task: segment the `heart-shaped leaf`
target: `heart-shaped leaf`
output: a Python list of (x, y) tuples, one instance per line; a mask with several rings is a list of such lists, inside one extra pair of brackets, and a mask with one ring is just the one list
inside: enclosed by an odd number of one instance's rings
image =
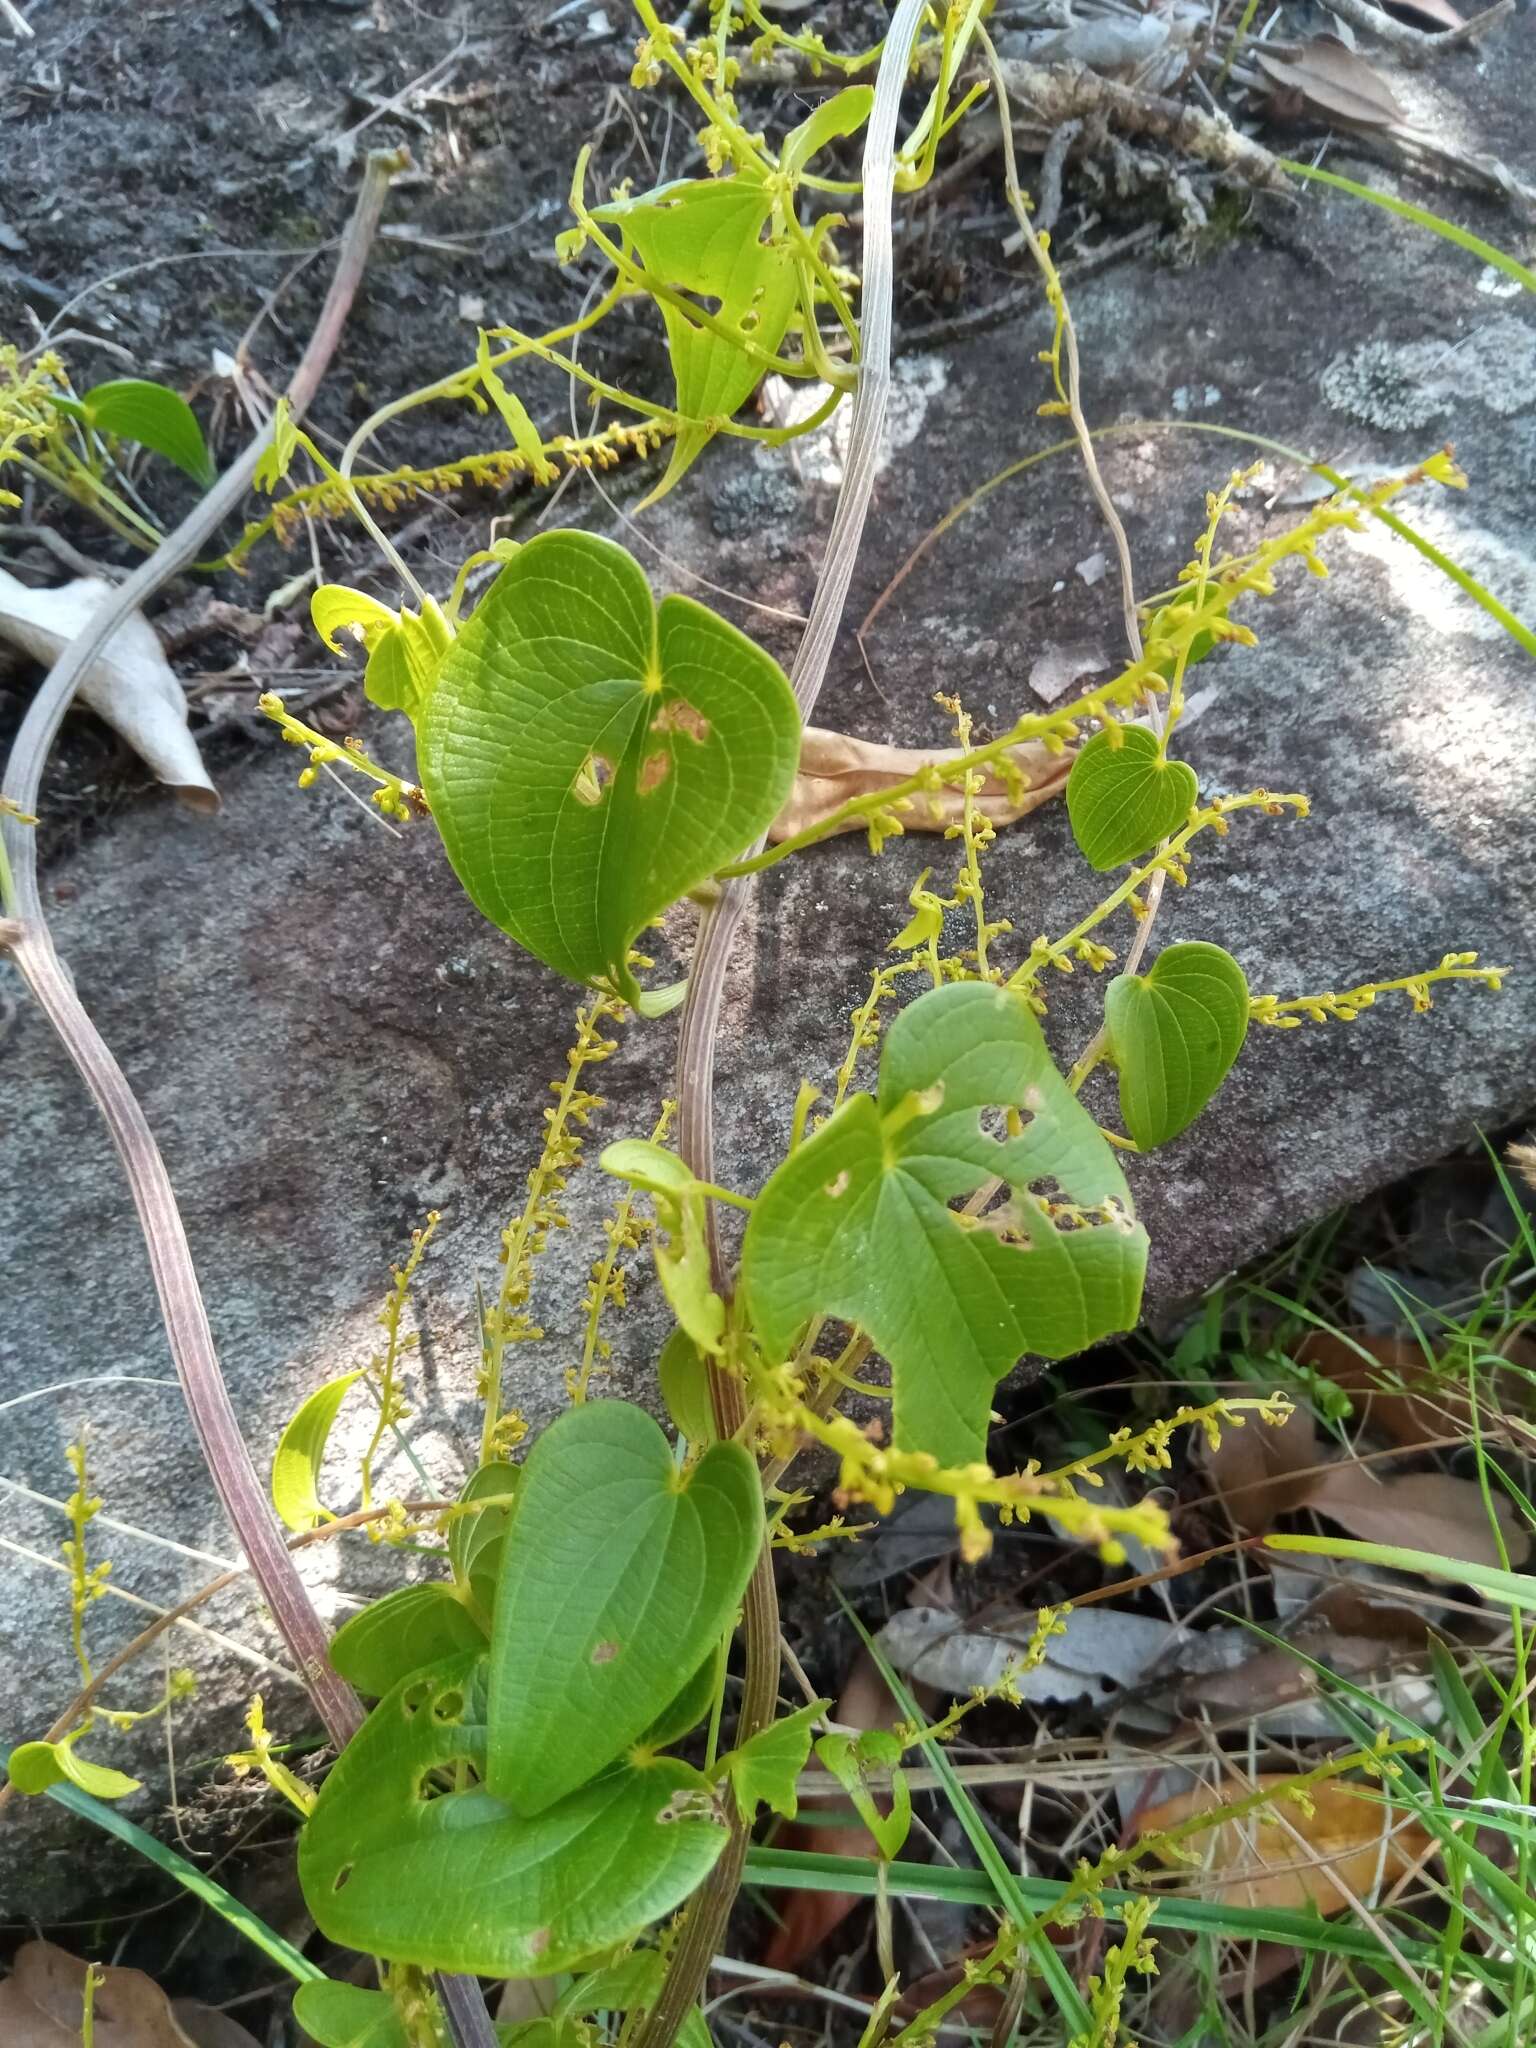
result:
[(438, 1582), (397, 1588), (345, 1622), (333, 1638), (328, 1652), (333, 1668), (366, 1696), (381, 1697), (406, 1677), (425, 1667), (485, 1646), (485, 1635), (465, 1604), (450, 1587)]
[(774, 204), (767, 185), (737, 176), (675, 183), (594, 210), (593, 218), (620, 227), (649, 277), (662, 287), (699, 295), (726, 333), (700, 325), (672, 300), (660, 299), (682, 424), (676, 436), (668, 469), (648, 502), (657, 500), (681, 478), (717, 430), (749, 397), (763, 375), (761, 364), (731, 340), (731, 332), (773, 354), (784, 338), (796, 300), (798, 276), (790, 250), (783, 244), (761, 239)]
[(1197, 778), (1186, 762), (1161, 759), (1158, 738), (1143, 727), (1124, 726), (1098, 733), (1080, 752), (1068, 777), (1066, 795), (1075, 842), (1092, 867), (1103, 872), (1145, 853), (1183, 826), (1199, 792)]
[(1184, 1130), (1216, 1093), (1245, 1041), (1249, 1022), (1249, 990), (1241, 967), (1225, 949), (1201, 941), (1168, 946), (1158, 957), (1148, 975), (1122, 975), (1112, 983), (1106, 995), (1105, 1018), (1109, 1054), (1119, 1069), (1120, 1107), (1127, 1131), (1143, 1150), (1160, 1145)]
[(503, 570), (445, 657), (420, 725), (422, 779), (454, 870), (483, 914), (556, 970), (582, 982), (607, 981), (637, 1000), (626, 954), (639, 930), (766, 829), (788, 796), (798, 760), (800, 720), (788, 682), (775, 662), (735, 629), (690, 599), (668, 595), (657, 608), (641, 568), (622, 548), (598, 536), (560, 530), (535, 537)]
[[(787, 1358), (802, 1324), (816, 1312), (860, 1324), (892, 1366), (895, 1443), (959, 1465), (982, 1457), (994, 1384), (1026, 1352), (1061, 1358), (1136, 1321), (1148, 1245), (1113, 1152), (1053, 1066), (1035, 1017), (1023, 997), (992, 985), (961, 982), (928, 992), (896, 1018), (881, 1054), (878, 1099), (857, 1094), (777, 1169), (756, 1201), (743, 1248), (743, 1279), (758, 1337), (774, 1358)], [(965, 1218), (949, 1206), (996, 1174), (1014, 1190), (1007, 1208), (985, 1218)], [(988, 1110), (1005, 1133), (994, 1137), (981, 1123)]]
[(654, 1723), (678, 1694), (680, 1673), (694, 1673), (731, 1623), (763, 1539), (761, 1491), (754, 1462), (739, 1443), (715, 1443), (686, 1474), (677, 1470), (664, 1432), (641, 1408), (618, 1401), (599, 1401), (570, 1408), (543, 1432), (528, 1458), (497, 1592), (492, 1645), (489, 1784), (496, 1796), (521, 1813), (537, 1816), (585, 1783)]
[(786, 134), (780, 149), (780, 166), (787, 176), (797, 180), (812, 156), (833, 140), (850, 135), (865, 124), (873, 107), (874, 88), (866, 84), (848, 86), (819, 104), (805, 121)]
[(381, 1701), (328, 1776), (299, 1841), (299, 1876), (309, 1909), (325, 1935), (342, 1945), (424, 1968), (518, 1978), (559, 1972), (623, 1941), (680, 1904), (712, 1868), (728, 1838), (701, 1774), (673, 1759), (618, 1764), (532, 1820), (516, 1814), (484, 1787), (487, 1737), (482, 1661), (467, 1656), (407, 1681)]

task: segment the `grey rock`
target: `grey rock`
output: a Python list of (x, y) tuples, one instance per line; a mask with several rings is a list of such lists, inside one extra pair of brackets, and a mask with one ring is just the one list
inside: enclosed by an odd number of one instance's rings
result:
[[(446, 1214), (420, 1278), (414, 1443), (434, 1484), (449, 1486), (473, 1459), (474, 1279), (495, 1288), (497, 1229), (519, 1204), (578, 998), (481, 922), (457, 889), (428, 826), (393, 839), (328, 788), (298, 792), (293, 752), (272, 743), (214, 765), (223, 815), (196, 820), (153, 796), (124, 811), (48, 878), (58, 946), (146, 1106), (179, 1189), (229, 1383), (258, 1463), (303, 1396), (371, 1351), (388, 1268), (429, 1206)], [(1290, 993), (1404, 973), (1465, 947), (1523, 971), (1502, 997), (1452, 987), (1426, 1018), (1386, 999), (1356, 1024), (1255, 1034), (1211, 1112), (1172, 1145), (1129, 1169), (1154, 1245), (1147, 1307), (1164, 1312), (1321, 1213), (1536, 1105), (1536, 853), (1531, 661), (1417, 555), (1375, 531), (1332, 547), (1329, 583), (1294, 574), (1247, 614), (1261, 645), (1217, 654), (1193, 678), (1186, 747), (1207, 791), (1264, 785), (1312, 794), (1309, 824), (1244, 816), (1198, 851), (1188, 892), (1171, 891), (1154, 943), (1209, 937), (1237, 952), (1255, 989)], [(6, 1310), (0, 1330), (5, 1475), (58, 1498), (69, 1490), (63, 1448), (87, 1422), (106, 1510), (158, 1538), (222, 1557), (230, 1543), (172, 1388), (165, 1349), (137, 1230), (106, 1135), (48, 1029), (23, 999), (4, 1045)], [(1280, 250), (1236, 243), (1198, 272), (1111, 271), (1073, 294), (1093, 419), (1165, 417), (1173, 392), (1217, 380), (1226, 419), (1345, 460), (1410, 464), (1438, 438), (1369, 430), (1340, 452), (1337, 415), (1317, 393), (1323, 360), (1405, 332), (1456, 349), (1467, 258), (1329, 200), (1309, 206), (1309, 232), (1332, 270), (1300, 271)], [(1104, 536), (1067, 459), (1007, 483), (916, 564), (860, 647), (844, 633), (818, 720), (903, 745), (949, 738), (931, 693), (957, 690), (988, 732), (1029, 706), (1027, 675), (1045, 640), (1116, 642), (1117, 578), (1087, 590), (1070, 571)], [(897, 840), (874, 862), (856, 838), (827, 845), (765, 877), (734, 964), (719, 1071), (718, 1174), (751, 1192), (782, 1154), (801, 1077), (826, 1087), (919, 868), (948, 858), (941, 841)], [(908, 434), (883, 473), (848, 608), (857, 623), (944, 510), (1015, 454), (1041, 445), (1043, 310), (905, 379)], [(785, 660), (810, 595), (832, 501), (830, 456), (722, 533), (745, 454), (725, 443), (644, 524), (666, 557), (771, 610), (730, 609)], [(1531, 462), (1532, 419), (1474, 403), (1448, 410), (1471, 494), (1416, 493), (1403, 511), (1530, 615), (1536, 568), (1519, 474)], [(1207, 491), (1250, 452), (1202, 433), (1145, 429), (1100, 444), (1107, 485), (1123, 503), (1144, 590), (1169, 586), (1192, 551)], [(232, 1593), (203, 1617), (241, 1650), (182, 1631), (172, 1654), (204, 1675), (204, 1698), (175, 1724), (179, 1787), (195, 1822), (245, 1696), (259, 1683), (275, 1726), (303, 1725), (302, 1696), (259, 1660), (279, 1654), (248, 1593)], [(556, 1410), (582, 1335), (579, 1305), (611, 1194), (590, 1162), (570, 1185), (570, 1228), (552, 1241), (531, 1307), (548, 1335), (511, 1359), (508, 1395), (537, 1424)], [(0, 1598), (0, 1683), (7, 1740), (36, 1735), (74, 1690), (63, 1579), (12, 1553)], [(41, 1804), (0, 1830), (0, 1911), (59, 1916), (141, 1876), (132, 1858)], [(1099, 897), (1058, 807), (1002, 834), (989, 861), (989, 911), (1013, 920), (1016, 944), (1072, 925)], [(590, 1141), (648, 1130), (670, 1081), (676, 1020), (634, 1026), (596, 1084), (610, 1098)], [(666, 1314), (643, 1260), (626, 1311), (612, 1320), (611, 1391), (647, 1400)], [(139, 1537), (105, 1532), (120, 1586), (162, 1606), (187, 1595), (216, 1567)], [(394, 1561), (350, 1538), (311, 1550), (304, 1568), (332, 1616), (382, 1582)], [(1052, 987), (1048, 1033), (1065, 1060), (1091, 1035), (1097, 991), (1082, 972)], [(56, 1560), (58, 1513), (11, 1494), (0, 1505), (4, 1536)], [(1295, 517), (1251, 493), (1232, 513), (1234, 546)], [(141, 1625), (142, 1614), (108, 1599), (90, 1617), (101, 1655)], [(345, 1497), (366, 1422), (361, 1406), (340, 1425), (331, 1484)], [(149, 1732), (95, 1748), (151, 1775), (157, 1737)], [(374, 718), (364, 740), (404, 766), (401, 728)], [(159, 1684), (151, 1663), (112, 1696), (141, 1704)], [(691, 913), (669, 917), (659, 949), (685, 950)], [(561, 517), (607, 519), (598, 499), (571, 494)], [(131, 1375), (116, 1391), (65, 1381)], [(386, 1488), (420, 1484), (397, 1460)]]

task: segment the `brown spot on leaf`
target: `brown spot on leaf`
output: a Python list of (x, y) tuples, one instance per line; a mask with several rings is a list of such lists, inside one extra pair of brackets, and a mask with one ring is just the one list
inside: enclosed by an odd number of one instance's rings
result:
[(661, 733), (680, 732), (701, 745), (708, 739), (711, 729), (709, 721), (683, 698), (672, 698), (663, 704), (652, 722), (652, 731)]
[(619, 1645), (610, 1641), (600, 1641), (594, 1647), (591, 1653), (591, 1662), (595, 1665), (602, 1665), (612, 1661), (618, 1655)]
[(671, 757), (666, 751), (660, 750), (646, 757), (641, 767), (637, 782), (638, 794), (645, 795), (651, 793), (667, 779), (671, 768)]

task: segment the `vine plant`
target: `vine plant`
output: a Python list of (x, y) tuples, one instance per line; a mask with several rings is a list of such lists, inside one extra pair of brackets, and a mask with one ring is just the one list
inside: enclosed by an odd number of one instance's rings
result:
[[(771, 1550), (805, 1544), (788, 1467), (808, 1444), (837, 1459), (841, 1500), (884, 1511), (912, 1487), (950, 1497), (964, 1554), (984, 1554), (990, 1523), (1039, 1517), (1117, 1560), (1127, 1539), (1171, 1547), (1162, 1509), (1095, 1498), (1104, 1461), (1147, 1472), (1168, 1463), (1173, 1431), (1277, 1420), (1282, 1401), (1225, 1401), (1184, 1412), (1061, 1471), (993, 1471), (986, 1443), (996, 1386), (1024, 1355), (1061, 1359), (1136, 1322), (1149, 1246), (1121, 1160), (1177, 1138), (1218, 1091), (1253, 1028), (1351, 1019), (1392, 990), (1427, 1010), (1437, 984), (1500, 981), (1470, 953), (1345, 993), (1253, 994), (1234, 955), (1211, 943), (1169, 943), (1139, 972), (1162, 888), (1184, 885), (1209, 835), (1308, 813), (1305, 794), (1262, 789), (1208, 798), (1176, 752), (1189, 667), (1255, 636), (1238, 613), (1294, 562), (1319, 575), (1328, 539), (1418, 484), (1462, 485), (1448, 453), (1365, 492), (1342, 492), (1243, 554), (1219, 545), (1236, 477), (1215, 495), (1179, 586), (1128, 619), (1129, 659), (1115, 678), (976, 745), (964, 707), (945, 700), (961, 749), (771, 848), (859, 539), (889, 347), (889, 193), (923, 185), (945, 134), (995, 86), (981, 0), (903, 0), (883, 46), (846, 56), (768, 21), (754, 0), (718, 0), (692, 45), (641, 0), (636, 85), (670, 79), (698, 106), (710, 176), (589, 203), (587, 152), (577, 161), (562, 257), (607, 265), (588, 312), (552, 335), (487, 329), (472, 364), (374, 415), (337, 462), (284, 419), (260, 476), (275, 501), (234, 552), (329, 510), (355, 511), (402, 571), (405, 604), (326, 585), (312, 607), (322, 638), (363, 642), (368, 696), (413, 725), (419, 785), (304, 726), (271, 697), (262, 706), (316, 769), (337, 760), (371, 781), (381, 811), (430, 821), (477, 909), (541, 964), (585, 991), (524, 1208), (504, 1232), (500, 1291), (483, 1313), (481, 1460), (452, 1506), (375, 1518), (386, 1538), (441, 1537), (441, 1576), (401, 1587), (344, 1625), (330, 1648), (333, 1670), (377, 1703), (316, 1794), (277, 1762), (257, 1704), (241, 1769), (260, 1768), (300, 1811), (299, 1877), (320, 1930), (379, 1961), (380, 1989), (308, 1983), (296, 2010), (323, 2047), (425, 2048), (443, 2036), (429, 1973), (570, 1978), (549, 2018), (501, 2030), (529, 2048), (577, 2048), (606, 2011), (644, 2048), (708, 2038), (696, 2002), (761, 1811), (790, 1815), (812, 1748), (866, 1818), (883, 1862), (899, 1854), (910, 1815), (899, 1759), (957, 1722), (859, 1736), (827, 1725), (825, 1699), (781, 1717)], [(378, 509), (495, 467), (539, 482), (668, 446), (656, 495), (677, 485), (716, 435), (779, 441), (823, 421), (854, 395), (854, 453), (806, 646), (792, 679), (746, 635), (691, 597), (654, 598), (641, 565), (612, 539), (561, 528), (471, 555), (441, 603), (418, 586), (375, 523)], [(829, 1104), (802, 1089), (783, 1162), (751, 1194), (719, 1184), (709, 1137), (710, 1057), (732, 906), (766, 869), (855, 824), (878, 854), (949, 789), (962, 798), (948, 894), (925, 871), (853, 1026)], [(587, 1084), (622, 1028), (651, 1029), (684, 1004), (678, 1116), (602, 1151), (617, 1201), (584, 1303), (585, 1346), (562, 1413), (533, 1440), (503, 1397), (506, 1351), (541, 1337), (526, 1313), (532, 1276), (600, 1101)], [(1072, 929), (1020, 944), (986, 904), (984, 778), (1019, 779), (1015, 748), (1075, 749), (1066, 795), (1073, 837), (1106, 894)], [(385, 1435), (408, 1422), (403, 1314), (420, 1240), (385, 1303), (383, 1353), (310, 1397), (283, 1435), (272, 1472), (275, 1507), (296, 1531), (326, 1520), (318, 1473), (336, 1413), (360, 1377), (377, 1405), (363, 1488)], [(675, 1444), (645, 1408), (602, 1395), (603, 1320), (623, 1299), (625, 1264), (648, 1238), (676, 1325), (656, 1369)], [(357, 475), (359, 449), (383, 420), (433, 399), (466, 400), (506, 422), (509, 450), (428, 469)], [(743, 56), (785, 50), (854, 78), (774, 146), (745, 125), (732, 91)], [(656, 305), (676, 387), (670, 406), (609, 386), (570, 345), (631, 298)], [(506, 375), (524, 360), (548, 362), (632, 419), (586, 434), (544, 433)], [(1053, 975), (1109, 972), (1128, 933), (1130, 957), (1108, 983), (1100, 1032), (1064, 1074), (1043, 1033)], [(1149, 1904), (1138, 1904), (1087, 2005), (1050, 1981), (1066, 2016), (1112, 2041), (1126, 1972), (1147, 1967)], [(1055, 317), (1047, 404), (1081, 422), (1074, 337), (1046, 236), (1028, 235)], [(687, 984), (656, 985), (641, 940), (682, 898), (701, 903), (701, 937)], [(85, 1726), (27, 1750), (19, 1788), (122, 1781), (76, 1754)], [(750, 425), (737, 414), (766, 373), (815, 381), (821, 394), (797, 427)], [(1136, 1860), (1122, 1851), (1072, 1880), (1053, 1918), (1070, 1920)], [(863, 197), (867, 241), (863, 288), (838, 251), (838, 196)], [(1009, 1974), (1038, 1952), (1039, 1931), (1008, 1923), (979, 1973)], [(1099, 1064), (1117, 1072), (1121, 1129), (1102, 1128), (1079, 1098)], [(745, 1609), (745, 1683), (733, 1741), (722, 1747), (727, 1671)], [(929, 86), (917, 120), (892, 148), (909, 59)], [(74, 1551), (78, 1619), (90, 1596), (83, 1461)], [(848, 138), (863, 138), (862, 181), (815, 168)], [(1390, 1754), (1359, 1751), (1312, 1775), (1391, 1774)], [(720, 1208), (745, 1215), (734, 1276), (720, 1244)], [(888, 1425), (844, 1413), (847, 1396), (890, 1404)], [(906, 2024), (916, 2048), (959, 1993)], [(302, 455), (320, 480), (284, 489)], [(1033, 1657), (1060, 1620), (1043, 1610)]]

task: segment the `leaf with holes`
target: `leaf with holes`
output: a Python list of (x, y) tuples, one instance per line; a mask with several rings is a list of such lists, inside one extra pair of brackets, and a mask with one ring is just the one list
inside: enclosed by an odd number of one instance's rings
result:
[(1096, 734), (1079, 753), (1068, 777), (1066, 793), (1070, 822), (1078, 848), (1094, 869), (1103, 872), (1146, 853), (1183, 825), (1198, 796), (1198, 781), (1188, 763), (1160, 758), (1159, 740), (1143, 727), (1123, 726)]
[(206, 489), (216, 480), (216, 472), (199, 424), (189, 404), (175, 391), (148, 380), (126, 379), (101, 383), (85, 394), (81, 404), (92, 426), (105, 433), (135, 442), (166, 458)]
[(657, 608), (639, 564), (613, 541), (559, 530), (535, 537), (503, 570), (445, 657), (420, 726), (422, 780), (455, 872), (483, 914), (554, 969), (581, 982), (610, 981), (633, 1002), (640, 995), (626, 962), (639, 930), (766, 830), (794, 784), (800, 720), (787, 680), (775, 662), (730, 625), (688, 598), (668, 595)]
[(299, 1874), (306, 1901), (322, 1933), (342, 1945), (422, 1968), (521, 1978), (564, 1971), (626, 1940), (680, 1904), (708, 1873), (728, 1839), (702, 1774), (673, 1759), (617, 1764), (533, 1818), (519, 1815), (486, 1788), (487, 1732), (483, 1660), (467, 1656), (402, 1684), (381, 1701), (329, 1774), (300, 1838)]
[(332, 1639), (328, 1652), (333, 1668), (364, 1694), (379, 1698), (406, 1677), (425, 1667), (485, 1646), (485, 1635), (467, 1606), (445, 1583), (427, 1583), (397, 1588), (347, 1620)]
[(1186, 1128), (1218, 1091), (1244, 1042), (1249, 1024), (1249, 989), (1239, 964), (1224, 949), (1201, 941), (1168, 946), (1158, 957), (1148, 974), (1117, 976), (1106, 994), (1105, 1021), (1108, 1054), (1118, 1068), (1121, 1113), (1130, 1136), (1145, 1150), (1163, 1144)]
[(663, 1714), (677, 1695), (680, 1673), (695, 1673), (732, 1621), (756, 1559), (763, 1532), (761, 1491), (755, 1462), (737, 1442), (714, 1444), (687, 1472), (678, 1473), (664, 1432), (642, 1409), (606, 1399), (570, 1408), (542, 1433), (528, 1458), (497, 1595), (490, 1672), (490, 1788), (517, 1811), (538, 1816), (591, 1779)]
[(677, 1155), (656, 1142), (634, 1139), (609, 1144), (600, 1157), (601, 1168), (651, 1196), (658, 1224), (652, 1240), (661, 1285), (684, 1333), (705, 1353), (719, 1353), (725, 1326), (725, 1305), (712, 1286), (704, 1187)]
[(334, 1518), (318, 1497), (318, 1477), (330, 1434), (347, 1391), (364, 1375), (354, 1371), (331, 1380), (306, 1399), (282, 1432), (274, 1455), (270, 1490), (277, 1514), (291, 1531), (305, 1531)]
[(731, 336), (772, 354), (782, 343), (796, 303), (797, 277), (793, 256), (785, 244), (761, 239), (773, 208), (773, 194), (766, 185), (738, 176), (675, 183), (594, 209), (593, 219), (618, 227), (650, 280), (664, 289), (691, 295), (719, 324), (705, 328), (674, 300), (659, 297), (676, 387), (676, 406), (682, 418), (666, 473), (647, 503), (660, 498), (680, 480), (719, 428), (748, 399), (763, 375), (762, 365)]
[[(966, 982), (932, 990), (905, 1009), (892, 1026), (881, 1055), (878, 1096), (856, 1095), (776, 1170), (758, 1198), (745, 1236), (742, 1278), (758, 1337), (773, 1359), (787, 1358), (802, 1324), (818, 1312), (859, 1324), (892, 1365), (895, 1443), (957, 1465), (982, 1457), (995, 1382), (1027, 1352), (1062, 1358), (1136, 1322), (1148, 1245), (1112, 1150), (1051, 1063), (1037, 1020), (1023, 998), (1000, 987)], [(1013, 1192), (1006, 1207), (984, 1217), (964, 1217), (949, 1206), (997, 1175)], [(986, 1113), (1002, 1128), (996, 1137), (982, 1125)]]

